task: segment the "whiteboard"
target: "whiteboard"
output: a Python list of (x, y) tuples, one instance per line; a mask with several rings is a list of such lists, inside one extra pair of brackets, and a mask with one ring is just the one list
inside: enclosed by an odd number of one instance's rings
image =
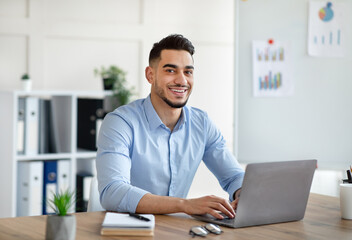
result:
[[(333, 3), (344, 2), (348, 9), (346, 18), (348, 29), (345, 33), (347, 44), (344, 58), (318, 57), (308, 56), (308, 20), (309, 0), (236, 0), (236, 37), (235, 58), (236, 62), (235, 117), (235, 140), (234, 148), (239, 162), (243, 163), (300, 159), (318, 159), (318, 165), (328, 168), (347, 168), (352, 162), (352, 32), (352, 1), (330, 1)], [(293, 96), (275, 97), (253, 97), (252, 84), (252, 40), (267, 40), (271, 38), (278, 41), (290, 41), (291, 52), (292, 76), (295, 90)]]

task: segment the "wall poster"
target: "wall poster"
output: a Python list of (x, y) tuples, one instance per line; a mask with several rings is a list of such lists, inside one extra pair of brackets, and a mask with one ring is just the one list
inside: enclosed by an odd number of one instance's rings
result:
[(291, 70), (292, 66), (290, 62), (290, 46), (289, 42), (283, 42), (270, 40), (268, 41), (253, 41), (252, 46), (253, 72), (253, 93), (254, 97), (274, 97), (291, 96), (294, 92), (294, 87)]
[(345, 4), (341, 3), (334, 3), (323, 1), (310, 1), (309, 4), (309, 15), (308, 38), (308, 55), (313, 56), (343, 57), (346, 51), (345, 34), (345, 25), (347, 21), (344, 14)]

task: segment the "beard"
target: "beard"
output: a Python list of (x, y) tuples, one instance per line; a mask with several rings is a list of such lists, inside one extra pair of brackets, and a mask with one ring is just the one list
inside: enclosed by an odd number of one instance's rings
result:
[(174, 103), (172, 102), (163, 95), (161, 97), (160, 95), (158, 96), (162, 98), (161, 99), (171, 107), (174, 108), (180, 108), (184, 107), (187, 103), (189, 97), (187, 97), (187, 99), (182, 103)]
[[(181, 108), (185, 106), (187, 104), (190, 94), (187, 97), (185, 101), (180, 103), (178, 102), (173, 102), (165, 96), (164, 90), (156, 84), (155, 86), (156, 94), (167, 104), (171, 107), (174, 108)], [(173, 86), (176, 87), (186, 87), (189, 89), (186, 91), (190, 91), (190, 90), (189, 86), (177, 85)]]

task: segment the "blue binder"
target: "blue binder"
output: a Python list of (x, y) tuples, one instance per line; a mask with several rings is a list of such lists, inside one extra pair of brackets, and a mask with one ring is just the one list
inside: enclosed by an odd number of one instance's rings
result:
[(57, 194), (57, 163), (56, 159), (51, 161), (44, 161), (44, 168), (43, 189), (43, 215), (54, 213), (55, 211), (50, 207), (49, 200), (53, 199), (53, 194)]

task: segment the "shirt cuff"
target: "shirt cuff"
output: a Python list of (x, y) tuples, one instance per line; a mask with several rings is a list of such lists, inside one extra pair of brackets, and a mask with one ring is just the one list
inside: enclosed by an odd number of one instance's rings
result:
[(234, 180), (228, 189), (229, 198), (231, 202), (234, 201), (234, 196), (233, 196), (236, 191), (242, 187), (243, 180), (244, 174), (245, 173), (241, 173), (236, 180)]
[(135, 213), (136, 211), (137, 206), (142, 197), (149, 192), (139, 188), (135, 187), (132, 186), (132, 187), (125, 196), (120, 203), (120, 207), (119, 205), (118, 210), (120, 212), (128, 212)]

